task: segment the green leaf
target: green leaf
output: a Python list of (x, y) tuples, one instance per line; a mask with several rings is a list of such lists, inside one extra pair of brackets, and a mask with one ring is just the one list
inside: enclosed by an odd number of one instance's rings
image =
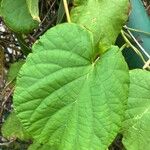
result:
[(31, 137), (24, 129), (22, 126), (22, 125), (16, 116), (16, 115), (13, 111), (8, 117), (6, 121), (6, 123), (5, 121), (2, 127), (2, 132), (3, 136), (7, 138), (7, 139), (18, 138), (22, 140), (27, 140), (32, 138), (29, 137)]
[(42, 145), (36, 142), (35, 142), (29, 146), (28, 149), (29, 150), (53, 150), (51, 149), (50, 148), (49, 146), (44, 144), (45, 145)]
[(33, 53), (29, 55), (26, 62), (23, 66), (18, 77), (17, 84), (14, 96), (14, 103), (17, 114), (24, 126), (33, 136), (37, 142), (50, 145), (50, 148), (57, 150), (100, 150), (98, 149), (104, 150), (109, 146), (119, 131), (123, 118), (128, 92), (128, 84), (129, 80), (128, 69), (123, 57), (118, 47), (113, 47), (106, 52), (103, 56), (97, 57), (96, 50), (94, 49), (93, 38), (92, 34), (85, 29), (75, 24), (69, 23), (71, 24), (65, 24), (59, 25), (51, 29), (41, 37), (41, 38), (33, 47)]
[(95, 44), (99, 44), (99, 45), (101, 52), (105, 51), (106, 49), (110, 47), (110, 45), (114, 44), (118, 35), (119, 34), (123, 24), (124, 24), (127, 19), (128, 13), (128, 0), (81, 0), (74, 0), (75, 6), (72, 10), (71, 13), (71, 18), (73, 22), (80, 24), (87, 28), (88, 30), (93, 31)]
[(10, 65), (10, 67), (7, 74), (7, 81), (10, 82), (16, 79), (17, 76), (20, 69), (25, 62), (26, 61), (21, 60), (23, 61), (16, 62)]
[(1, 9), (2, 16), (4, 20), (4, 21), (9, 28), (15, 32), (23, 33), (27, 33), (32, 31), (32, 30), (38, 26), (38, 22), (32, 19), (32, 18), (29, 12), (27, 7), (26, 0), (2, 0), (1, 5)]
[(150, 148), (150, 102), (150, 72), (142, 70), (134, 70), (130, 72), (130, 87), (129, 94), (128, 105), (126, 113), (126, 120), (124, 123), (124, 130), (123, 134), (124, 134), (123, 142), (127, 150), (149, 150)]
[(2, 0), (0, 0), (0, 16), (2, 16), (1, 11), (1, 4)]
[(26, 0), (29, 11), (34, 21), (35, 20), (37, 21), (40, 22), (39, 13), (39, 0)]

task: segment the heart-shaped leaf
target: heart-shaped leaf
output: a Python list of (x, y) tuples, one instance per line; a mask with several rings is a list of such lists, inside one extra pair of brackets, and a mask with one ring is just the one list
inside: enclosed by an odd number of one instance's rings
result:
[(118, 47), (113, 47), (106, 52), (103, 56), (97, 56), (96, 51), (94, 47), (92, 34), (85, 29), (75, 24), (62, 24), (51, 29), (41, 37), (41, 39), (33, 46), (33, 53), (29, 55), (26, 62), (23, 66), (18, 77), (14, 98), (14, 103), (17, 114), (24, 126), (33, 136), (38, 142), (48, 144), (52, 149), (63, 150), (105, 150), (114, 139), (120, 129), (127, 99), (129, 78), (127, 66), (121, 53)]
[(114, 44), (118, 35), (119, 34), (123, 24), (124, 24), (127, 19), (128, 13), (128, 0), (74, 0), (74, 5), (76, 6), (72, 9), (71, 13), (71, 17), (72, 21), (82, 25), (88, 29), (89, 30), (93, 32), (94, 36), (94, 40), (97, 45), (99, 43), (100, 48), (102, 52), (106, 50), (110, 45)]
[(124, 136), (123, 142), (127, 150), (149, 150), (150, 148), (150, 72), (142, 70), (134, 70), (130, 72), (130, 87), (129, 94), (128, 105), (126, 113), (126, 120), (124, 123), (124, 129), (123, 127), (124, 133), (123, 132)]

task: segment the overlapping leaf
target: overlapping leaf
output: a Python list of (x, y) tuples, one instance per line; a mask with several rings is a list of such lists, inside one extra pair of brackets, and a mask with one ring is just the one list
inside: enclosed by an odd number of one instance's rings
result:
[(150, 148), (150, 72), (141, 70), (134, 70), (130, 72), (130, 87), (129, 94), (128, 107), (126, 113), (126, 120), (124, 124), (124, 137), (123, 142), (127, 149), (128, 150), (149, 150)]
[(94, 48), (93, 39), (92, 34), (85, 29), (75, 24), (62, 24), (51, 29), (41, 37), (41, 39), (33, 46), (33, 53), (29, 55), (25, 64), (21, 70), (17, 82), (16, 90), (14, 96), (14, 103), (17, 114), (24, 126), (33, 136), (39, 143), (48, 144), (51, 149), (62, 150), (105, 150), (114, 139), (120, 129), (126, 103), (128, 91), (128, 69), (123, 57), (118, 47), (112, 47), (102, 56), (98, 57)]
[(123, 24), (124, 24), (127, 19), (128, 13), (128, 0), (81, 0), (74, 0), (75, 9), (74, 7), (72, 10), (71, 15), (72, 21), (82, 25), (88, 29), (88, 30), (92, 31), (94, 35), (94, 39), (96, 44), (99, 43), (99, 44), (101, 51), (105, 51), (110, 45), (114, 44), (117, 37), (120, 32), (121, 29)]

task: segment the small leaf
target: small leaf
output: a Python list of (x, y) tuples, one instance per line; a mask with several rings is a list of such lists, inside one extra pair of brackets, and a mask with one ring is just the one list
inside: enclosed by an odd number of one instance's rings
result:
[(128, 0), (81, 0), (74, 0), (75, 6), (72, 10), (71, 13), (71, 18), (73, 22), (83, 25), (85, 27), (93, 33), (94, 37), (95, 44), (99, 44), (101, 51), (102, 52), (109, 48), (110, 46), (114, 44), (118, 35), (119, 34), (123, 24), (124, 24), (127, 19), (128, 13)]
[(27, 131), (31, 133), (37, 142), (50, 145), (50, 148), (57, 150), (97, 150), (99, 149), (104, 150), (111, 144), (118, 132), (119, 132), (125, 109), (125, 105), (127, 101), (129, 76), (128, 73), (128, 69), (123, 57), (118, 47), (113, 47), (106, 52), (103, 56), (97, 57), (97, 50), (94, 49), (93, 38), (92, 34), (85, 29), (75, 24), (70, 23), (56, 26), (45, 33), (37, 43), (33, 47), (33, 53), (29, 55), (26, 62), (23, 66), (20, 72), (17, 80), (17, 84), (14, 96), (14, 103), (17, 114)]
[(36, 142), (35, 142), (29, 146), (28, 149), (29, 150), (53, 150), (51, 149), (50, 148), (49, 146), (44, 144), (45, 145), (42, 145)]
[(39, 0), (26, 0), (29, 11), (34, 21), (35, 20), (37, 21), (40, 22), (39, 13)]
[(127, 150), (150, 150), (150, 72), (142, 70), (134, 70), (130, 72), (130, 85), (129, 96), (126, 114), (126, 119), (124, 123), (124, 126), (123, 131), (124, 129), (123, 136), (124, 134), (123, 142)]
[(8, 117), (6, 121), (6, 123), (5, 121), (2, 127), (2, 132), (3, 136), (7, 138), (7, 139), (18, 138), (21, 140), (25, 140), (32, 139), (29, 137), (31, 137), (24, 129), (21, 124), (17, 117), (16, 116), (16, 115), (13, 111)]
[(27, 7), (26, 0), (2, 0), (1, 5), (1, 7), (2, 11), (1, 9), (2, 16), (4, 20), (4, 21), (8, 27), (12, 30), (16, 32), (22, 33), (26, 33), (30, 32), (35, 28), (38, 26), (38, 22), (32, 19), (32, 18), (29, 12)]
[(18, 61), (20, 62), (16, 62), (12, 64), (11, 64), (7, 74), (7, 81), (10, 82), (16, 79), (17, 76), (20, 69), (25, 62), (26, 61)]

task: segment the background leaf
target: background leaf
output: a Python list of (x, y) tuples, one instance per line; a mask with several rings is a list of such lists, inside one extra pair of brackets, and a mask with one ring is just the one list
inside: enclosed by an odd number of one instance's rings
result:
[(124, 132), (123, 133), (124, 135), (123, 142), (127, 150), (149, 150), (150, 148), (150, 127), (149, 129), (150, 121), (150, 72), (142, 70), (134, 70), (130, 72), (130, 87), (129, 94), (128, 105), (126, 113), (126, 119), (124, 123), (124, 129), (123, 127)]
[(95, 150), (99, 149), (104, 150), (111, 144), (120, 129), (127, 99), (129, 78), (127, 66), (121, 53), (117, 47), (113, 47), (100, 58), (96, 57), (97, 55), (94, 50), (93, 37), (87, 30), (75, 24), (62, 24), (51, 29), (41, 37), (41, 39), (33, 46), (33, 53), (28, 55), (27, 62), (23, 66), (18, 77), (16, 89), (14, 96), (14, 103), (17, 114), (24, 126), (33, 136), (39, 143), (49, 144), (51, 149), (64, 150), (70, 150), (74, 149), (87, 150)]
[(39, 0), (26, 0), (29, 11), (34, 21), (35, 20), (37, 21), (40, 22), (39, 13)]
[(105, 51), (107, 48), (114, 44), (118, 35), (119, 34), (123, 24), (124, 24), (127, 19), (128, 13), (128, 0), (93, 0), (83, 0), (85, 1), (79, 0), (75, 0), (74, 3), (75, 3), (75, 7), (72, 9), (71, 14), (71, 18), (73, 22), (77, 23), (82, 25), (92, 32), (94, 35), (94, 40), (97, 45), (98, 43), (101, 50), (101, 52)]
[(17, 76), (20, 69), (25, 62), (26, 61), (21, 60), (23, 61), (16, 62), (10, 65), (10, 67), (7, 74), (7, 81), (10, 82), (16, 79)]
[(15, 32), (23, 33), (27, 33), (32, 31), (32, 30), (38, 26), (38, 22), (32, 19), (32, 18), (29, 12), (27, 7), (26, 0), (2, 0), (1, 5), (1, 9), (2, 16), (4, 20), (4, 21), (9, 28)]
[(26, 140), (31, 139), (31, 136), (25, 131), (20, 122), (16, 116), (16, 115), (13, 111), (8, 117), (5, 123), (3, 124), (2, 128), (2, 132), (3, 136), (7, 138), (7, 139), (18, 138), (21, 140)]

